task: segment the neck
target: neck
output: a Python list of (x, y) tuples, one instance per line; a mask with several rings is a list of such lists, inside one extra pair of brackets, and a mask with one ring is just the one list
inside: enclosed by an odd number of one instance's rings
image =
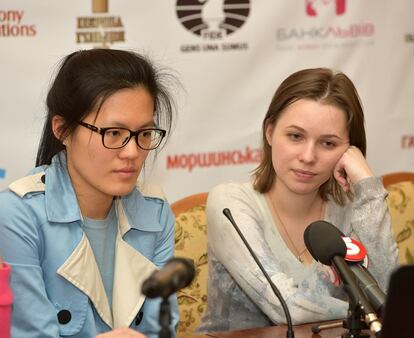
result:
[(109, 196), (105, 196), (105, 198), (97, 198), (95, 195), (92, 199), (85, 195), (77, 194), (78, 201), (81, 211), (82, 215), (88, 218), (97, 220), (101, 220), (105, 219), (108, 215), (112, 205), (113, 201), (113, 197)]
[(280, 233), (287, 246), (301, 263), (308, 265), (313, 262), (312, 256), (307, 252), (303, 237), (304, 229), (314, 221), (323, 218), (324, 208), (324, 202), (317, 191), (304, 195), (294, 193), (282, 184), (275, 184), (267, 195), (267, 200)]
[[(72, 183), (82, 215), (88, 218), (98, 220), (102, 220), (106, 218), (111, 208), (114, 198), (113, 196), (102, 193), (98, 193), (97, 191), (92, 189), (88, 189), (90, 186), (86, 186), (82, 180), (77, 179), (78, 177), (74, 175), (70, 175)], [(70, 168), (68, 168), (70, 173)]]
[(323, 204), (323, 200), (322, 199), (317, 191), (304, 195), (294, 193), (287, 189), (285, 189), (280, 185), (275, 184), (269, 192), (269, 196), (270, 195), (273, 202), (276, 206), (279, 213), (291, 216), (295, 218), (307, 218), (308, 216), (316, 211), (320, 211)]

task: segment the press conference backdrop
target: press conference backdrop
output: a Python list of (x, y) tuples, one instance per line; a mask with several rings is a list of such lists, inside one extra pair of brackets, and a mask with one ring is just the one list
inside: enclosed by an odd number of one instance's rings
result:
[(368, 159), (377, 175), (393, 171), (414, 170), (414, 1), (406, 0), (150, 0), (0, 0), (0, 103), (1, 107), (0, 158), (0, 189), (5, 188), (14, 180), (26, 174), (33, 166), (45, 113), (45, 95), (61, 58), (74, 50), (101, 47), (133, 50), (146, 54), (158, 64), (169, 68), (182, 83), (173, 87), (177, 98), (178, 118), (171, 138), (153, 166), (147, 166), (146, 178), (163, 186), (165, 194), (171, 202), (195, 192), (207, 191), (216, 184), (228, 180), (245, 180), (260, 159), (261, 123), (275, 89), (286, 76), (299, 69), (311, 67), (330, 67), (345, 72), (355, 83), (365, 107), (368, 135)]

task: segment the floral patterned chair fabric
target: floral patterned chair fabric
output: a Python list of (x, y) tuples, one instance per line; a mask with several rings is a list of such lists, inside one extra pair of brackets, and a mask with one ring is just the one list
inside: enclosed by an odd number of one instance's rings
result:
[(383, 176), (383, 182), (389, 194), (387, 200), (391, 217), (394, 234), (399, 250), (401, 264), (414, 264), (414, 173), (404, 172), (398, 172), (396, 173), (391, 173)]
[(182, 338), (194, 334), (194, 330), (201, 324), (201, 319), (207, 305), (207, 223), (205, 211), (205, 207), (208, 194), (203, 192), (186, 197), (172, 204), (171, 206), (176, 218), (175, 243), (175, 256), (189, 258), (193, 260), (196, 268), (196, 276), (189, 286), (180, 290), (177, 294), (180, 316), (180, 321), (178, 325), (177, 332), (178, 338)]

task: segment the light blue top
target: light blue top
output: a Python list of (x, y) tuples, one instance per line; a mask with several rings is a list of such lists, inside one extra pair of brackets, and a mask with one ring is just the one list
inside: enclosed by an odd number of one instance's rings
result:
[[(160, 299), (146, 299), (141, 292), (142, 282), (158, 267), (162, 267), (174, 254), (174, 217), (170, 207), (164, 199), (151, 193), (144, 193), (136, 187), (129, 195), (115, 199), (117, 222), (117, 234), (115, 252), (113, 295), (113, 303), (110, 307), (92, 249), (82, 227), (82, 219), (78, 203), (67, 170), (65, 152), (54, 157), (50, 166), (37, 167), (27, 176), (11, 184), (9, 188), (0, 193), (0, 255), (12, 266), (11, 283), (14, 294), (12, 318), (12, 336), (20, 338), (55, 338), (60, 337), (89, 338), (108, 331), (113, 327), (129, 327), (153, 338), (158, 337), (159, 328), (158, 321)], [(172, 314), (172, 330), (178, 322), (178, 309), (175, 296), (170, 299)], [(95, 317), (94, 312), (100, 314)]]
[(84, 224), (83, 228), (90, 243), (93, 251), (104, 286), (110, 307), (112, 307), (112, 292), (113, 284), (114, 266), (115, 248), (117, 229), (117, 224), (116, 213), (114, 204), (113, 204), (106, 219), (102, 220), (97, 220), (84, 217)]

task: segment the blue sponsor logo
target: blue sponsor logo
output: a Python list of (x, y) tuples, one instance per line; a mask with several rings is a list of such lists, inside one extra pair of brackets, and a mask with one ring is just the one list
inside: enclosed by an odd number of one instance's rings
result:
[(0, 179), (4, 179), (6, 175), (6, 170), (1, 168), (0, 169)]

